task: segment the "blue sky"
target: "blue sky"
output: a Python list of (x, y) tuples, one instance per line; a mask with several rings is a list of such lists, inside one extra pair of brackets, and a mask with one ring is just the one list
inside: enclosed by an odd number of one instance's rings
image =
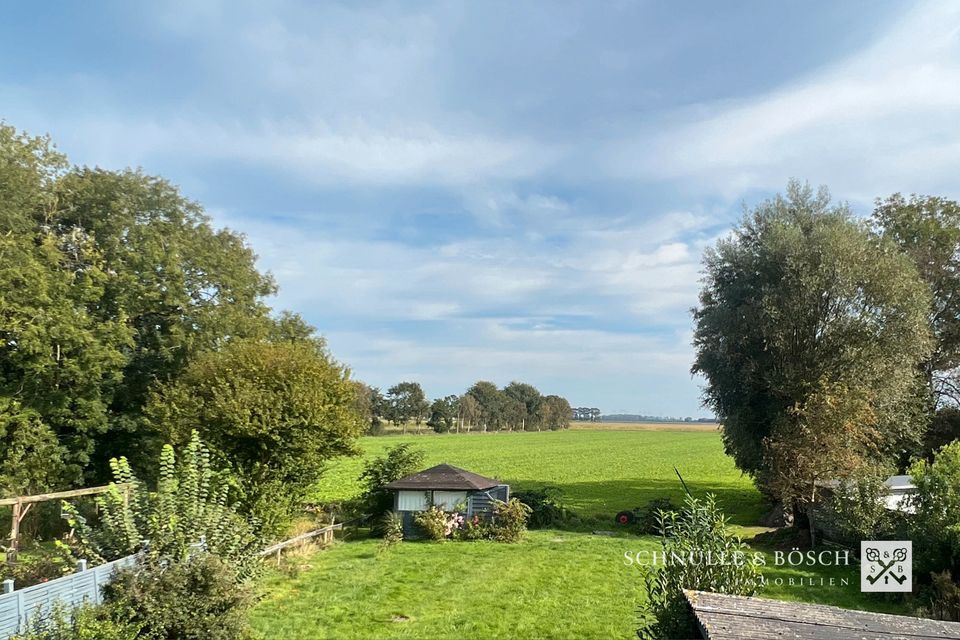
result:
[(205, 205), (215, 222), (243, 232), (282, 287), (274, 306), (298, 310), (327, 337), (333, 352), (372, 385), (418, 379), (432, 396), (460, 392), (476, 379), (523, 380), (606, 412), (699, 416), (699, 380), (691, 376), (690, 309), (696, 302), (700, 254), (738, 219), (742, 208), (782, 188), (791, 176), (828, 187), (864, 215), (875, 197), (899, 191), (960, 197), (960, 4), (889, 2), (375, 3), (191, 2), (6, 3), (0, 27), (0, 118), (32, 133), (49, 133), (74, 162), (113, 168), (136, 166), (168, 177)]

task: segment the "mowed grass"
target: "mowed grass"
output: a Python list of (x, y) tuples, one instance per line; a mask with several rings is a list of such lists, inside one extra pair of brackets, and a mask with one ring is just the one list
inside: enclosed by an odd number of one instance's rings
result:
[(251, 621), (266, 638), (302, 639), (443, 638), (628, 638), (636, 627), (635, 609), (644, 592), (638, 568), (625, 565), (622, 553), (654, 548), (652, 542), (634, 537), (611, 537), (556, 531), (532, 531), (525, 541), (514, 545), (491, 542), (406, 542), (378, 554), (378, 540), (347, 541), (314, 556), (307, 570), (292, 578), (276, 573), (265, 583), (270, 596), (256, 608)]
[(740, 473), (724, 453), (717, 430), (606, 430), (602, 428), (595, 430), (513, 433), (485, 433), (370, 437), (362, 439), (363, 457), (341, 459), (331, 466), (317, 488), (315, 498), (320, 501), (344, 500), (361, 492), (357, 479), (362, 470), (364, 460), (383, 454), (386, 449), (401, 443), (409, 443), (425, 451), (424, 467), (446, 462), (509, 483), (514, 490), (546, 486), (560, 487), (568, 507), (589, 521), (612, 524), (616, 511), (641, 506), (654, 498), (668, 497), (679, 503), (685, 493), (674, 468), (678, 469), (690, 490), (696, 493), (714, 492), (734, 524), (749, 525), (756, 523), (763, 511), (762, 501), (751, 480)]
[[(319, 500), (341, 500), (357, 494), (362, 462), (401, 442), (411, 442), (425, 450), (425, 466), (445, 462), (509, 482), (515, 489), (550, 485), (562, 488), (566, 504), (586, 521), (567, 530), (531, 531), (519, 545), (483, 542), (406, 542), (380, 553), (377, 539), (345, 540), (309, 559), (295, 577), (276, 571), (265, 580), (265, 596), (252, 613), (253, 624), (264, 638), (347, 638), (635, 638), (638, 608), (644, 597), (642, 569), (625, 562), (624, 554), (659, 549), (658, 538), (619, 531), (607, 536), (617, 510), (643, 505), (650, 499), (666, 496), (679, 503), (684, 493), (673, 467), (677, 467), (694, 494), (713, 492), (740, 532), (748, 536), (764, 529), (755, 526), (765, 507), (750, 480), (739, 473), (724, 453), (718, 431), (606, 430), (527, 433), (396, 436), (363, 439), (364, 457), (343, 460), (332, 466), (315, 493)], [(859, 593), (858, 567), (796, 568), (773, 566), (772, 550), (765, 550), (768, 564), (762, 572), (770, 583), (761, 596), (881, 611), (903, 612), (901, 603)]]

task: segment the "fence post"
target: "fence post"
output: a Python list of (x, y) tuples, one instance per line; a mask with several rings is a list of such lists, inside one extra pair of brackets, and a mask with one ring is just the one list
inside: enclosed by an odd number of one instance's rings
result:
[(76, 573), (81, 573), (87, 570), (87, 559), (80, 559), (77, 563)]
[(2, 582), (2, 590), (0, 590), (0, 593), (6, 594), (14, 592), (14, 579), (7, 579)]

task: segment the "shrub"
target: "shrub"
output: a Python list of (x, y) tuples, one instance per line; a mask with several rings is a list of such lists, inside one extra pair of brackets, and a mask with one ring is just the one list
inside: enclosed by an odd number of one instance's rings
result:
[(860, 540), (882, 539), (891, 535), (897, 526), (896, 515), (886, 507), (885, 498), (890, 490), (885, 484), (886, 474), (872, 474), (847, 482), (841, 482), (815, 512), (820, 521), (820, 526), (831, 537), (836, 537), (836, 542), (857, 546)]
[(936, 452), (932, 463), (920, 460), (911, 467), (910, 472), (917, 489), (910, 502), (916, 511), (911, 519), (914, 548), (918, 550), (917, 556), (922, 570), (931, 571), (951, 570), (955, 574), (960, 573), (960, 440), (945, 446)]
[(531, 513), (531, 508), (516, 498), (511, 498), (508, 502), (498, 501), (494, 504), (493, 518), (489, 528), (491, 539), (502, 542), (517, 542), (522, 539), (527, 528), (527, 523)]
[(922, 609), (920, 614), (942, 620), (960, 621), (960, 584), (954, 581), (949, 571), (931, 574), (932, 583), (928, 591), (930, 604), (928, 609)]
[(26, 632), (14, 636), (9, 640), (134, 640), (139, 637), (140, 626), (132, 622), (115, 620), (110, 615), (110, 607), (85, 605), (69, 610), (59, 602), (55, 604), (46, 616), (39, 616), (30, 621), (29, 628)]
[[(149, 492), (134, 475), (125, 459), (111, 460), (115, 481), (108, 492), (96, 498), (101, 513), (98, 526), (90, 526), (73, 505), (63, 502), (63, 509), (77, 536), (71, 543), (78, 555), (94, 561), (111, 560), (144, 550), (148, 560), (180, 562), (192, 552), (192, 545), (204, 541), (206, 550), (229, 562), (244, 579), (255, 573), (260, 565), (258, 554), (262, 544), (252, 525), (227, 503), (229, 485), (225, 476), (212, 470), (208, 453), (195, 434), (178, 462), (170, 445), (165, 446), (161, 455), (159, 480), (156, 492)], [(119, 486), (128, 483), (132, 488), (126, 497)]]
[(67, 575), (73, 572), (75, 567), (75, 561), (66, 553), (45, 552), (38, 556), (20, 556), (17, 563), (12, 565), (5, 563), (0, 566), (0, 580), (13, 579), (17, 588), (23, 588), (41, 583)]
[[(637, 635), (642, 638), (685, 638), (698, 636), (694, 619), (682, 592), (685, 589), (697, 589), (737, 595), (754, 595), (758, 587), (758, 571), (751, 562), (667, 562), (659, 569), (650, 568), (644, 576), (648, 598), (641, 610), (641, 626)], [(681, 510), (663, 513), (660, 519), (662, 553), (664, 558), (680, 557), (709, 558), (736, 558), (738, 553), (746, 555), (748, 547), (737, 537), (728, 533), (726, 516), (720, 511), (712, 494), (708, 494), (703, 500), (688, 495)]]
[(141, 627), (139, 638), (146, 640), (236, 640), (249, 636), (247, 613), (254, 600), (248, 588), (239, 584), (239, 577), (233, 567), (209, 553), (199, 553), (187, 559), (165, 565), (161, 563), (146, 563), (133, 568), (118, 571), (111, 582), (104, 588), (105, 602), (129, 622)]
[(672, 512), (678, 509), (669, 498), (657, 498), (650, 501), (640, 510), (637, 519), (638, 528), (640, 533), (647, 534), (656, 535), (661, 533), (662, 514)]
[(420, 469), (423, 459), (423, 451), (405, 443), (393, 447), (387, 450), (385, 454), (368, 462), (359, 477), (363, 490), (361, 498), (362, 508), (366, 510), (367, 514), (377, 518), (393, 507), (393, 494), (384, 487), (388, 484)]
[(478, 515), (474, 515), (470, 518), (465, 520), (457, 533), (457, 537), (462, 540), (470, 541), (484, 539), (489, 537), (489, 528), (486, 522)]
[(380, 526), (383, 540), (381, 547), (387, 547), (392, 546), (402, 541), (403, 537), (403, 522), (400, 514), (394, 511), (388, 511), (382, 518)]
[(458, 529), (463, 519), (459, 514), (448, 514), (438, 507), (432, 506), (428, 510), (417, 513), (414, 519), (415, 524), (423, 530), (429, 539), (437, 541), (441, 541), (451, 536), (454, 531)]
[(534, 489), (515, 493), (513, 497), (530, 507), (529, 528), (534, 529), (546, 528), (563, 525), (573, 519), (573, 514), (562, 504), (562, 491), (556, 487), (549, 486), (538, 489)]

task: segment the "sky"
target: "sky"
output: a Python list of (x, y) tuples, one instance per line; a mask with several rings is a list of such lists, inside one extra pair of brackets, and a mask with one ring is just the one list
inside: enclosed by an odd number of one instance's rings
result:
[(259, 2), (191, 0), (180, 2), (5, 2), (0, 23), (0, 119), (33, 134), (49, 133), (74, 163), (117, 169), (130, 166), (165, 176), (203, 204), (215, 223), (242, 232), (281, 287), (273, 306), (298, 311), (326, 337), (333, 353), (364, 381), (384, 388), (400, 380), (418, 380), (431, 397), (463, 392), (475, 380), (525, 381), (601, 411), (680, 416), (709, 416), (700, 405), (701, 380), (691, 375), (691, 309), (697, 302), (702, 252), (735, 225), (744, 209), (783, 189), (791, 177), (828, 187), (859, 214), (869, 215), (874, 198), (897, 192), (960, 197), (960, 3), (795, 1), (685, 2)]

